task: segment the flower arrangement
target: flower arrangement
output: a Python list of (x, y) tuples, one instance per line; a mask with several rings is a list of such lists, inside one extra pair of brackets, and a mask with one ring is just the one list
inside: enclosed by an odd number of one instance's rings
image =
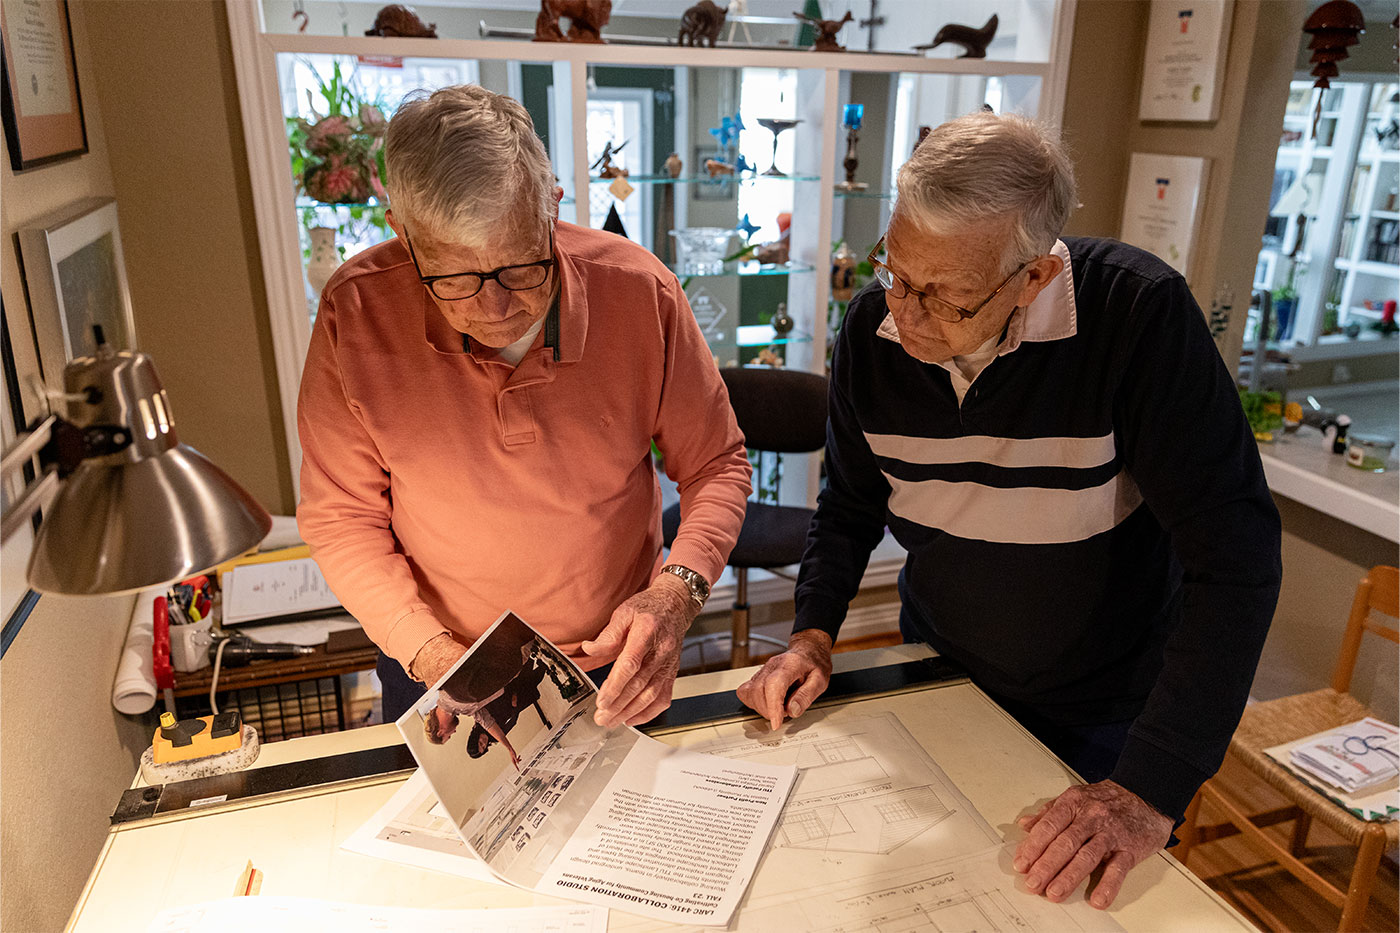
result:
[(327, 112), (322, 117), (312, 94), (308, 95), (313, 120), (297, 117), (287, 118), (293, 172), (301, 190), (307, 197), (326, 204), (363, 204), (373, 196), (383, 203), (388, 199), (382, 183), (385, 176), (384, 138), (388, 122), (377, 103), (361, 99), (342, 70), (339, 62), (334, 62), (330, 81), (325, 80), (312, 68)]

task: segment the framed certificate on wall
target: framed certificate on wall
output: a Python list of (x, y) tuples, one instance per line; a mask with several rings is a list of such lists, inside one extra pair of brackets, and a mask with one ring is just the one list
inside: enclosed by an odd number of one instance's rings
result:
[(1139, 106), (1139, 119), (1145, 121), (1213, 121), (1218, 119), (1233, 5), (1232, 0), (1152, 0)]
[(1208, 168), (1208, 160), (1199, 157), (1133, 153), (1120, 228), (1120, 240), (1149, 251), (1189, 278), (1190, 263), (1202, 206)]
[(17, 172), (85, 154), (88, 149), (66, 0), (0, 0), (0, 29), (3, 33), (3, 85), (0, 89), (0, 110), (12, 169)]

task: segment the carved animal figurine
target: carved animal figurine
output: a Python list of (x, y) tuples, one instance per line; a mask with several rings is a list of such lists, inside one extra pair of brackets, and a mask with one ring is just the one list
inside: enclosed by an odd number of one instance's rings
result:
[(722, 175), (733, 175), (735, 172), (735, 166), (729, 163), (713, 159), (706, 159), (704, 163), (704, 167), (712, 179)]
[(436, 23), (425, 23), (416, 13), (413, 8), (398, 4), (381, 7), (376, 16), (373, 27), (365, 32), (365, 36), (438, 38), (435, 28)]
[(841, 20), (828, 20), (809, 17), (804, 14), (793, 12), (793, 16), (811, 24), (817, 28), (818, 35), (812, 47), (814, 51), (829, 51), (842, 52), (846, 49), (837, 42), (836, 36), (846, 23), (855, 19), (849, 9)]
[(678, 44), (682, 46), (705, 46), (707, 39), (709, 47), (714, 48), (717, 38), (723, 27), (728, 12), (728, 8), (721, 8), (711, 0), (699, 0), (699, 2), (687, 9), (682, 16), (678, 38)]
[[(602, 43), (601, 30), (610, 20), (612, 0), (541, 0), (541, 9), (536, 21), (534, 41), (564, 41)], [(569, 18), (569, 27), (567, 35), (560, 28), (560, 17)]]
[(984, 26), (979, 29), (959, 24), (947, 24), (940, 29), (935, 36), (932, 43), (913, 47), (919, 51), (925, 51), (946, 43), (951, 43), (962, 46), (965, 51), (959, 58), (985, 58), (987, 48), (995, 36), (999, 23), (998, 15), (993, 14)]
[(678, 153), (672, 152), (667, 158), (664, 163), (665, 169), (670, 178), (678, 178), (681, 174), (683, 167), (683, 162)]
[(764, 265), (781, 265), (788, 261), (788, 240), (786, 236), (782, 239), (760, 244), (754, 248), (753, 257)]
[(603, 152), (597, 160), (591, 165), (589, 169), (599, 169), (599, 179), (620, 178), (626, 178), (629, 174), (628, 170), (612, 164), (612, 157), (621, 151), (630, 140), (626, 140), (619, 146), (614, 147), (611, 141), (606, 142)]

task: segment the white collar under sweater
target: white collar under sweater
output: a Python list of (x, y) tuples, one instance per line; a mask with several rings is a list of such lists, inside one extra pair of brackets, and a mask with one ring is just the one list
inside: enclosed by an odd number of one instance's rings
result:
[[(1012, 315), (1005, 339), (997, 346), (998, 335), (970, 353), (938, 364), (948, 371), (960, 405), (972, 382), (993, 359), (1014, 352), (1023, 341), (1041, 342), (1061, 339), (1072, 336), (1077, 332), (1077, 312), (1069, 251), (1063, 241), (1057, 240), (1050, 253), (1062, 259), (1063, 269), (1058, 278), (1043, 289), (1030, 306)], [(887, 313), (877, 330), (878, 336), (900, 344), (898, 331), (892, 314)]]

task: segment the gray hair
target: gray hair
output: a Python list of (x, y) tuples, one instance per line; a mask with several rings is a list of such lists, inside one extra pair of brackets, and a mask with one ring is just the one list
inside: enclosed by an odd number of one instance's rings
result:
[(556, 204), (553, 194), (556, 181), (548, 155), (525, 108), (518, 102), (475, 85), (459, 85), (411, 95), (394, 114), (386, 131), (386, 186), (394, 213), (440, 239), (476, 246), (504, 233), (530, 233), (555, 216)]
[(1078, 201), (1073, 164), (1053, 132), (1022, 116), (977, 112), (943, 123), (932, 131), (897, 172), (898, 211), (917, 226), (937, 235), (950, 235), (972, 224), (1001, 220), (1011, 221), (1013, 241), (1002, 261), (1003, 273), (1052, 248)]

